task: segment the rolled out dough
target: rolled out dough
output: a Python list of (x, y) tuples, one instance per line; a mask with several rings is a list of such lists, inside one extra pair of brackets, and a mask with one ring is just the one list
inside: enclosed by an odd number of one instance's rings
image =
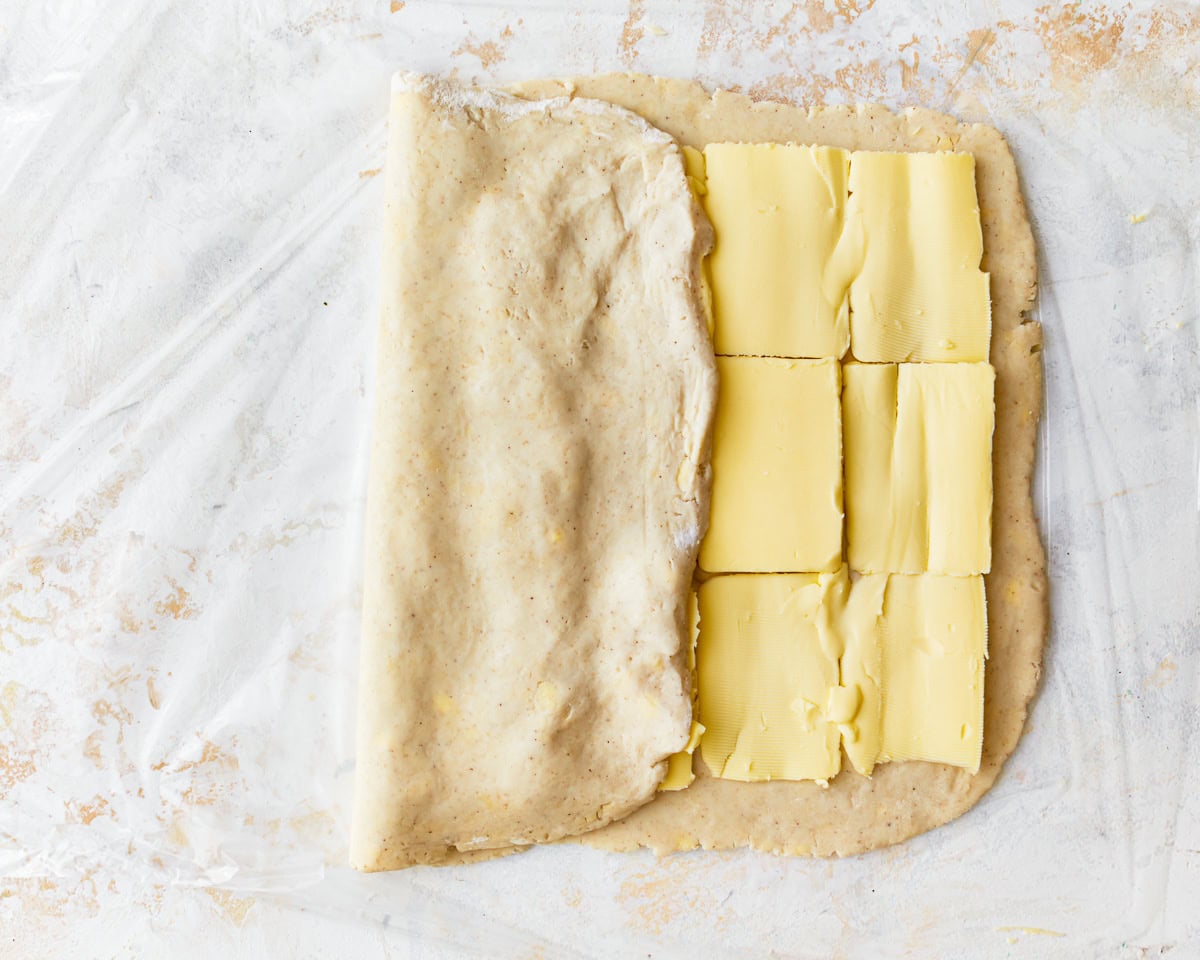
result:
[(1041, 328), (1028, 317), (1037, 289), (1035, 250), (1011, 152), (997, 130), (921, 109), (898, 115), (878, 106), (804, 108), (784, 103), (759, 102), (725, 91), (711, 93), (696, 83), (627, 74), (521, 84), (514, 91), (528, 97), (575, 96), (599, 99), (629, 108), (685, 144), (697, 147), (717, 141), (794, 142), (870, 150), (930, 151), (952, 149), (974, 154), (985, 248), (982, 268), (991, 274), (993, 333), (990, 359), (996, 370), (996, 425), (994, 439), (993, 566), (986, 580), (989, 632), (982, 767), (974, 776), (956, 768), (920, 762), (883, 764), (869, 780), (846, 768), (826, 789), (810, 782), (741, 783), (711, 778), (697, 756), (697, 779), (687, 790), (663, 793), (630, 816), (584, 837), (588, 843), (619, 851), (644, 846), (660, 851), (747, 846), (780, 854), (847, 855), (898, 842), (960, 816), (986, 792), (1017, 743), (1038, 678), (1047, 622), (1045, 560), (1031, 501), (1031, 482), (1041, 398)]
[(671, 139), (620, 107), (575, 98), (536, 103), (402, 74), (394, 84), (388, 161), (383, 288), (368, 506), (356, 789), (350, 858), (359, 869), (376, 870), (478, 857), (573, 835), (620, 818), (652, 798), (671, 754), (684, 746), (690, 727), (690, 692), (686, 680), (687, 594), (708, 505), (707, 445), (717, 380), (701, 297), (700, 264), (712, 235), (687, 186), (680, 149)]

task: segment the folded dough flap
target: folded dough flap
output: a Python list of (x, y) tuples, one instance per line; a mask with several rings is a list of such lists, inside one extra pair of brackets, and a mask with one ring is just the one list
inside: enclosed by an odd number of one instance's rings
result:
[(687, 591), (707, 510), (707, 477), (702, 463), (715, 397), (715, 369), (701, 300), (700, 261), (710, 242), (710, 230), (691, 197), (679, 150), (671, 139), (625, 110), (595, 101), (560, 99), (533, 102), (403, 74), (394, 83), (388, 163), (383, 290), (367, 520), (364, 613), (352, 862), (366, 870), (448, 860), (578, 834), (620, 817), (651, 799), (672, 755), (688, 741), (692, 714), (685, 665)]

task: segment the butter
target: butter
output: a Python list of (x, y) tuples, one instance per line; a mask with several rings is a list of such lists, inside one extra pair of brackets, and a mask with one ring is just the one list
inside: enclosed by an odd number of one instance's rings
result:
[(991, 445), (994, 421), (994, 370), (987, 364), (845, 364), (843, 393), (848, 560), (852, 569), (865, 573), (935, 573), (951, 575), (970, 575), (989, 572), (991, 559), (990, 522), (992, 502)]
[[(720, 391), (713, 434), (711, 519), (698, 562), (713, 577), (700, 586), (693, 729), (686, 749), (671, 758), (663, 790), (690, 785), (695, 746), (714, 777), (736, 780), (827, 780), (838, 773), (843, 749), (856, 772), (869, 777), (879, 762), (927, 759), (977, 772), (981, 756), (987, 631), (983, 574), (990, 570), (995, 371), (987, 364), (990, 336), (989, 277), (979, 269), (983, 252), (972, 157), (964, 154), (875, 154), (792, 146), (716, 144), (684, 152), (691, 184), (714, 224), (717, 242), (709, 264)], [(843, 473), (848, 567), (842, 557)], [(839, 366), (848, 338), (854, 356)]]
[(677, 791), (687, 788), (695, 779), (693, 771), (693, 754), (706, 730), (702, 723), (693, 720), (688, 741), (684, 749), (669, 757), (667, 774), (658, 787), (658, 791)]
[(556, 685), (550, 681), (539, 681), (536, 685), (534, 693), (534, 700), (536, 708), (541, 712), (550, 713), (555, 711), (561, 703), (560, 693)]
[(719, 393), (714, 426), (712, 457), (713, 481), (710, 526), (700, 550), (699, 564), (707, 572), (823, 572), (836, 570), (842, 562), (842, 467), (841, 463), (840, 366), (836, 361), (790, 360), (718, 356)]
[(688, 145), (683, 145), (681, 149), (684, 163), (684, 169), (691, 189), (698, 202), (707, 192), (706, 180), (705, 157), (703, 151)]
[(862, 260), (850, 286), (851, 350), (857, 360), (877, 362), (940, 361), (973, 362), (988, 360), (990, 335), (989, 276), (980, 270), (983, 249), (973, 157), (965, 153), (928, 154), (855, 152), (851, 157), (846, 222), (847, 238)]
[[(850, 582), (846, 566), (830, 574), (738, 574), (717, 576), (705, 582), (699, 590), (698, 704), (700, 753), (708, 769), (718, 778), (748, 781), (781, 779), (825, 781), (840, 770), (840, 743), (857, 773), (870, 777), (877, 763), (906, 760), (941, 762), (977, 773), (982, 749), (984, 668), (988, 645), (983, 577), (871, 574)], [(691, 783), (691, 765), (680, 762), (675, 786), (661, 789), (680, 789)]]
[(717, 354), (810, 358), (842, 358), (849, 343), (847, 286), (850, 277), (832, 265), (844, 224), (850, 154), (842, 149), (793, 145), (717, 143), (704, 148), (706, 183), (704, 206), (715, 231), (715, 245), (709, 261), (715, 324), (714, 344)]
[(885, 581), (885, 599), (879, 627), (882, 680), (882, 733), (879, 761), (923, 760), (954, 765), (975, 773), (980, 767), (984, 711), (984, 664), (987, 654), (986, 604), (983, 577), (876, 575), (862, 578), (854, 587), (879, 590), (877, 580)]
[(842, 736), (842, 744), (854, 769), (865, 776), (870, 776), (880, 754), (882, 741), (882, 647), (879, 628), (883, 615), (887, 576), (859, 578), (851, 587), (839, 618), (843, 647), (840, 663), (841, 697), (843, 704), (853, 704), (854, 709), (836, 717)]
[(983, 737), (984, 679), (987, 639), (984, 585), (981, 576), (959, 577), (871, 574), (856, 579), (838, 620), (844, 648), (840, 663), (841, 686), (831, 696), (831, 710), (844, 713), (830, 717), (840, 724), (843, 747), (857, 772), (870, 776), (877, 761), (923, 760), (945, 763), (978, 772)]
[(840, 771), (839, 727), (827, 715), (832, 690), (838, 685), (839, 640), (829, 632), (830, 597), (843, 573), (830, 575), (794, 574), (717, 576), (699, 587), (700, 641), (698, 648), (699, 714), (705, 730), (699, 744), (702, 758), (714, 777), (741, 781), (764, 781), (776, 779), (826, 781)]
[(687, 649), (687, 665), (692, 687), (691, 693), (693, 718), (689, 738), (683, 750), (677, 752), (669, 758), (667, 773), (657, 789), (660, 791), (674, 791), (685, 789), (694, 781), (693, 764), (693, 755), (706, 728), (698, 721), (696, 657), (696, 648), (699, 632), (699, 610), (697, 594), (693, 590), (688, 596), (689, 642)]
[[(682, 145), (682, 152), (685, 172), (692, 195), (696, 202), (702, 206), (707, 192), (705, 165), (705, 158), (702, 151), (688, 145)], [(714, 333), (712, 294), (712, 286), (710, 276), (709, 258), (705, 257), (700, 269), (699, 282), (701, 300), (710, 340)]]

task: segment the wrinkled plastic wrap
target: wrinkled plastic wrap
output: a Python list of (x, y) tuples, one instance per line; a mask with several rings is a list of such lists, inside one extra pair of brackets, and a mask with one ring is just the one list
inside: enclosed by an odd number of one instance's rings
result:
[[(1200, 15), (1189, 5), (1069, 6), (979, 3), (679, 4), (662, 0), (507, 7), (479, 3), (188, 4), (136, 2), (4, 8), (0, 41), (0, 633), (0, 875), (99, 878), (107, 871), (264, 893), (304, 907), (401, 927), (426, 942), (429, 955), (680, 956), (1138, 956), (1170, 946), (1200, 956), (1200, 500), (1198, 319)], [(614, 855), (565, 844), (478, 865), (363, 877), (345, 869), (361, 557), (389, 75), (401, 67), (494, 82), (625, 68), (700, 79), (764, 96), (929, 106), (998, 125), (1014, 148), (1039, 247), (1047, 386), (1036, 496), (1049, 557), (1053, 616), (1041, 687), (1022, 742), (995, 788), (963, 819), (895, 848), (835, 863), (750, 854)]]

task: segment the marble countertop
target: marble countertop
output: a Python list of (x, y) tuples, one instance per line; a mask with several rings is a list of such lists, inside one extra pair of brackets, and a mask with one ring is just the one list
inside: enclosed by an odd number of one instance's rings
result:
[[(0, 232), (0, 866), (0, 955), (20, 957), (462, 956), (1033, 957), (1200, 955), (1200, 452), (1197, 253), (1200, 237), (1200, 8), (1182, 3), (943, 2), (594, 0), (516, 4), (403, 0), (202, 5), (138, 0), (49, 5), (29, 0), (0, 10)], [(373, 325), (377, 293), (388, 76), (399, 67), (491, 81), (629, 69), (698, 79), (763, 97), (929, 107), (996, 124), (1013, 145), (1039, 246), (1047, 395), (1035, 492), (1050, 561), (1053, 623), (1041, 685), (1023, 741), (994, 789), (962, 820), (896, 848), (836, 863), (747, 854), (610, 855), (567, 844), (476, 866), (363, 877), (344, 869)]]

